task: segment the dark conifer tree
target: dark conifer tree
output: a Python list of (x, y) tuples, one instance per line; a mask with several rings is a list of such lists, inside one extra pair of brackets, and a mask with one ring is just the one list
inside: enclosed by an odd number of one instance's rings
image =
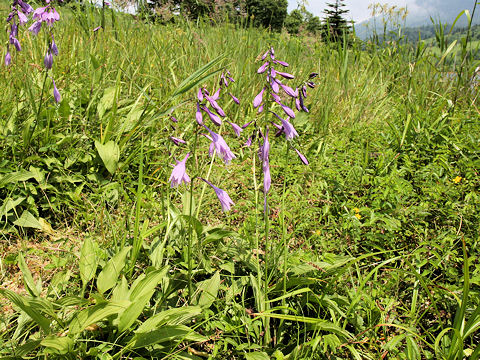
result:
[(329, 38), (334, 41), (338, 41), (342, 39), (344, 33), (348, 33), (350, 31), (350, 27), (347, 21), (343, 16), (349, 12), (349, 9), (344, 9), (345, 5), (344, 0), (337, 0), (333, 3), (327, 3), (327, 8), (323, 11), (326, 15), (324, 19), (323, 30), (323, 35)]

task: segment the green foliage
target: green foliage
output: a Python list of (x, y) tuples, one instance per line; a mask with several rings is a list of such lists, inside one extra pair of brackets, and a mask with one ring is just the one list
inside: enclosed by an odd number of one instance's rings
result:
[(288, 14), (285, 20), (285, 27), (289, 34), (298, 34), (300, 29), (300, 26), (303, 24), (304, 20), (302, 13), (298, 9), (294, 9), (290, 14)]
[[(116, 33), (107, 18), (106, 30), (92, 35), (91, 31), (101, 20), (100, 10), (86, 6), (85, 11), (71, 13), (64, 7), (56, 38), (61, 54), (54, 59), (63, 101), (57, 106), (49, 94), (36, 119), (43, 77), (35, 66), (44, 58), (41, 45), (17, 54), (11, 68), (1, 67), (0, 124), (0, 217), (2, 224), (0, 247), (0, 358), (75, 358), (350, 359), (450, 359), (479, 355), (480, 267), (478, 261), (480, 209), (479, 181), (480, 153), (476, 82), (451, 81), (445, 72), (455, 70), (448, 59), (453, 53), (439, 55), (404, 44), (333, 46), (307, 38), (223, 24), (213, 27), (201, 21), (164, 25), (139, 23), (127, 15), (118, 14)], [(194, 181), (192, 200), (182, 187), (171, 189), (167, 182), (172, 166), (186, 148), (174, 147), (167, 138), (174, 135), (191, 142), (194, 137), (195, 90), (200, 86), (215, 87), (225, 66), (237, 80), (228, 89), (241, 98), (241, 107), (226, 101), (225, 110), (235, 122), (246, 123), (256, 118), (250, 103), (261, 85), (254, 75), (260, 64), (254, 60), (269, 45), (274, 46), (278, 58), (287, 61), (300, 82), (312, 72), (320, 73), (304, 104), (311, 110), (291, 120), (301, 136), (293, 142), (311, 162), (307, 168), (272, 137), (271, 153), (272, 175), (270, 239), (254, 243), (264, 205), (255, 206), (252, 161), (258, 155), (242, 146), (250, 130), (245, 129), (240, 140), (225, 126), (220, 129), (238, 158), (228, 167), (216, 167), (208, 154), (208, 142), (202, 136), (192, 169), (207, 174), (229, 192), (236, 205), (228, 215), (220, 212), (216, 197)], [(463, 53), (462, 57), (464, 80), (478, 64)]]
[(319, 18), (315, 16), (304, 8), (294, 10), (286, 17), (284, 26), (288, 33), (293, 34), (298, 34), (302, 27), (302, 30), (312, 34), (314, 34), (321, 30), (322, 26)]
[(287, 8), (288, 4), (287, 0), (246, 0), (246, 11), (248, 15), (253, 18), (253, 24), (274, 30), (280, 30), (282, 27), (287, 16)]

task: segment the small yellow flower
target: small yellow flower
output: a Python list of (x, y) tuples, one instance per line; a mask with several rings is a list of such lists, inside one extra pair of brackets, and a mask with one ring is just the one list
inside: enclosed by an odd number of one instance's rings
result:
[(321, 235), (321, 230), (317, 229), (318, 230), (315, 230), (314, 234), (318, 236)]
[(361, 219), (361, 215), (358, 213), (357, 212), (354, 216), (359, 220)]
[(354, 212), (358, 214), (360, 211), (356, 206), (354, 209), (353, 207)]
[(460, 181), (462, 180), (462, 177), (458, 176), (456, 176), (453, 180), (453, 182), (457, 184), (461, 182)]

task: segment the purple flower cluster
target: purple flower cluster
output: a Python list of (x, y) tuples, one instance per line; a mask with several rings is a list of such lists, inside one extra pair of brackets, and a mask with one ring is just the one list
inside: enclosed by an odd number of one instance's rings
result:
[[(294, 90), (293, 88), (284, 83), (284, 80), (290, 80), (295, 78), (292, 74), (275, 69), (278, 64), (282, 70), (290, 66), (287, 62), (276, 59), (273, 47), (270, 47), (261, 58), (263, 64), (258, 68), (257, 73), (266, 75), (266, 79), (265, 84), (261, 90), (255, 97), (253, 101), (253, 107), (260, 113), (264, 112), (265, 99), (268, 100), (267, 104), (269, 108), (266, 110), (274, 115), (280, 121), (280, 125), (273, 121), (270, 122), (277, 130), (276, 137), (284, 133), (286, 140), (291, 140), (299, 136), (291, 121), (295, 116), (294, 110), (286, 104), (284, 99), (291, 99), (291, 102), (295, 101), (296, 109), (300, 111), (308, 112), (308, 108), (304, 105), (304, 100), (307, 96), (307, 87), (313, 88), (315, 85), (312, 79), (319, 75), (315, 73), (310, 74), (309, 79)], [(259, 141), (263, 141), (259, 146), (259, 157), (262, 163), (262, 169), (264, 181), (264, 188), (265, 200), (271, 185), (271, 177), (269, 165), (269, 152), (270, 146), (268, 138), (268, 124), (265, 124), (266, 128), (264, 135), (260, 130), (256, 129), (253, 134), (247, 141), (245, 146), (250, 146), (257, 133), (260, 134)], [(307, 165), (309, 163), (305, 156), (297, 149), (293, 148), (302, 162)], [(273, 104), (273, 108), (278, 107), (287, 117), (282, 117), (274, 111), (270, 109), (270, 104)]]
[(264, 112), (264, 95), (266, 91), (272, 102), (280, 107), (287, 117), (285, 119), (281, 117), (273, 111), (270, 111), (281, 121), (281, 125), (274, 123), (272, 124), (279, 130), (277, 134), (285, 133), (286, 139), (290, 140), (299, 135), (289, 120), (295, 118), (295, 113), (292, 108), (291, 108), (282, 102), (282, 96), (297, 100), (299, 97), (298, 87), (295, 91), (289, 86), (283, 83), (280, 77), (284, 79), (295, 79), (292, 74), (276, 70), (274, 65), (280, 65), (284, 67), (290, 66), (287, 62), (276, 59), (274, 49), (271, 47), (262, 57), (262, 61), (265, 61), (256, 72), (262, 74), (266, 73), (266, 84), (262, 89), (258, 95), (254, 98), (253, 103), (254, 108), (258, 108), (258, 113)]
[[(235, 81), (231, 76), (230, 72), (227, 69), (226, 73), (222, 73), (220, 79), (219, 87), (211, 96), (209, 91), (204, 87), (200, 88), (197, 93), (196, 116), (197, 123), (202, 126), (204, 125), (203, 120), (203, 113), (207, 114), (210, 119), (215, 125), (220, 126), (222, 123), (222, 118), (227, 117), (222, 107), (217, 102), (221, 96), (222, 90), (228, 88), (229, 84)], [(242, 130), (237, 124), (227, 121), (238, 136)], [(227, 93), (237, 105), (240, 104), (239, 99), (230, 92)]]
[(319, 75), (317, 74), (319, 73), (312, 73), (309, 75), (309, 79), (300, 86), (300, 89), (297, 88), (298, 96), (295, 101), (296, 107), (298, 111), (303, 111), (308, 113), (309, 111), (307, 107), (306, 107), (304, 103), (304, 99), (307, 98), (307, 86), (313, 89), (316, 85), (312, 80)]
[(262, 57), (262, 61), (265, 61), (256, 72), (260, 74), (266, 74), (266, 85), (255, 98), (253, 102), (254, 108), (258, 108), (259, 113), (263, 112), (263, 98), (265, 91), (268, 91), (273, 101), (280, 106), (287, 116), (295, 119), (295, 114), (292, 109), (283, 103), (280, 94), (280, 88), (288, 97), (295, 98), (298, 96), (298, 91), (294, 91), (291, 87), (285, 84), (281, 80), (281, 78), (288, 79), (295, 79), (292, 74), (276, 70), (274, 65), (280, 65), (283, 67), (288, 67), (289, 63), (275, 59), (275, 53), (272, 46)]
[(36, 21), (31, 25), (29, 29), (33, 34), (37, 35), (41, 29), (43, 23), (45, 23), (51, 28), (56, 21), (59, 21), (60, 17), (58, 13), (55, 9), (50, 2), (50, 0), (46, 0), (47, 6), (37, 8), (34, 12), (32, 18)]
[(27, 3), (21, 0), (14, 0), (12, 4), (11, 11), (8, 16), (6, 20), (10, 25), (9, 41), (7, 44), (7, 52), (4, 59), (6, 67), (10, 65), (12, 60), (10, 50), (10, 45), (13, 45), (17, 51), (21, 51), (21, 47), (20, 43), (18, 39), (18, 26), (26, 24), (28, 21), (28, 16), (34, 9)]
[[(11, 62), (10, 44), (14, 45), (17, 51), (21, 51), (21, 46), (18, 39), (18, 25), (25, 25), (28, 21), (28, 15), (33, 12), (32, 18), (35, 22), (27, 29), (37, 36), (41, 29), (43, 22), (48, 26), (50, 34), (50, 38), (48, 42), (47, 51), (44, 58), (44, 66), (47, 71), (51, 69), (53, 65), (53, 55), (57, 56), (59, 52), (54, 39), (52, 28), (54, 23), (60, 19), (60, 17), (58, 13), (51, 3), (51, 0), (45, 0), (47, 5), (34, 10), (29, 4), (22, 0), (13, 0), (11, 11), (6, 20), (10, 25), (9, 43), (7, 45), (7, 52), (5, 56), (5, 65), (9, 66)], [(53, 94), (54, 98), (57, 103), (61, 101), (61, 96), (56, 86), (55, 82), (52, 77), (53, 89)]]
[[(235, 82), (228, 70), (220, 75), (219, 88), (215, 91), (210, 92), (204, 87), (200, 88), (197, 93), (196, 108), (195, 118), (198, 125), (207, 130), (209, 134), (202, 134), (211, 142), (209, 148), (209, 153), (212, 157), (216, 154), (227, 164), (236, 157), (222, 136), (209, 128), (204, 122), (204, 115), (209, 118), (212, 123), (217, 126), (221, 126), (224, 120), (227, 116), (223, 108), (218, 103), (225, 89), (227, 89), (231, 82)], [(190, 181), (185, 169), (185, 164), (189, 154), (182, 161), (177, 163), (172, 172), (170, 179), (172, 187), (179, 185), (182, 181), (186, 183)], [(223, 211), (228, 211), (233, 203), (225, 191), (216, 187), (207, 180), (202, 179), (213, 188), (221, 204)], [(244, 128), (230, 121), (226, 120), (238, 137)], [(185, 144), (184, 140), (171, 136), (170, 139), (176, 145)], [(230, 92), (228, 94), (235, 104), (240, 104), (239, 99)], [(171, 117), (171, 120), (176, 123), (177, 119)]]
[[(50, 38), (48, 42), (47, 51), (44, 58), (44, 66), (47, 71), (51, 69), (53, 65), (53, 55), (57, 56), (59, 53), (58, 48), (55, 42), (53, 31), (53, 24), (58, 21), (59, 21), (60, 17), (58, 13), (55, 8), (52, 4), (50, 0), (45, 0), (47, 4), (46, 6), (37, 8), (33, 13), (32, 19), (36, 21), (29, 27), (29, 31), (31, 31), (34, 35), (38, 35), (41, 29), (43, 23), (45, 23), (48, 27)], [(52, 77), (54, 99), (58, 104), (61, 100), (61, 96), (56, 86), (54, 79)]]

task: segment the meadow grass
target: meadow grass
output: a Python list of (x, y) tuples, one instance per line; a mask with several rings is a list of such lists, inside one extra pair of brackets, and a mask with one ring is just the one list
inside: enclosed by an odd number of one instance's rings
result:
[[(453, 80), (443, 74), (450, 70), (439, 55), (404, 45), (373, 47), (356, 40), (347, 47), (236, 24), (212, 24), (206, 20), (163, 25), (146, 23), (127, 15), (107, 12), (105, 30), (92, 31), (102, 20), (99, 8), (71, 9), (64, 7), (54, 33), (60, 53), (54, 60), (53, 73), (63, 101), (56, 105), (49, 81), (42, 97), (44, 40), (21, 31), (23, 51), (14, 55), (11, 67), (0, 68), (0, 148), (1, 248), (0, 277), (0, 354), (1, 358), (210, 359), (477, 359), (480, 355), (479, 265), (478, 260), (480, 131), (476, 84)], [(310, 113), (299, 113), (292, 122), (300, 135), (294, 142), (311, 163), (305, 167), (291, 151), (286, 156), (284, 137), (271, 138), (270, 166), (272, 175), (268, 237), (264, 233), (262, 177), (251, 169), (259, 166), (256, 151), (242, 146), (251, 131), (248, 127), (239, 140), (224, 124), (220, 129), (237, 157), (228, 167), (208, 157), (208, 142), (202, 135), (188, 168), (192, 176), (205, 176), (226, 191), (237, 205), (223, 214), (214, 193), (201, 181), (171, 189), (168, 180), (175, 160), (183, 158), (186, 147), (175, 147), (167, 137), (178, 136), (193, 144), (195, 136), (195, 94), (199, 87), (216, 88), (221, 72), (227, 68), (236, 80), (228, 89), (241, 99), (240, 108), (231, 101), (222, 103), (232, 122), (243, 124), (258, 118), (251, 102), (264, 85), (257, 72), (259, 57), (272, 45), (279, 59), (287, 61), (299, 82), (313, 72), (320, 74), (305, 100)], [(470, 75), (478, 64), (468, 61), (464, 71)]]

